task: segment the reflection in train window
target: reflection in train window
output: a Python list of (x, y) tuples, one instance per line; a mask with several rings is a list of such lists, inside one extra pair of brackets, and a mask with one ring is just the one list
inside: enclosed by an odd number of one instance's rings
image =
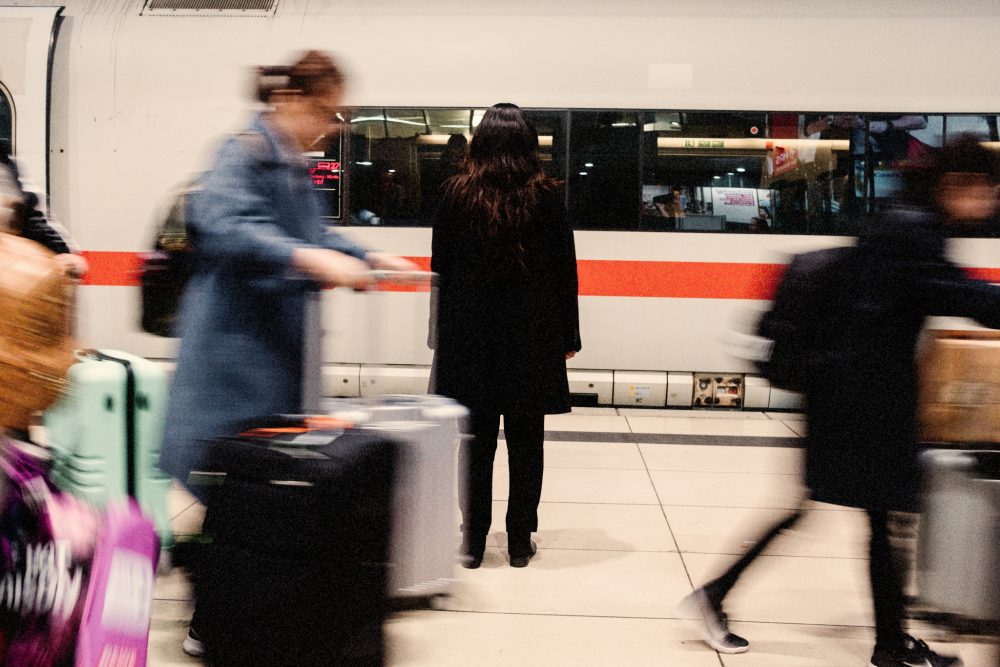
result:
[(983, 142), (1000, 142), (1000, 132), (998, 132), (998, 115), (948, 115), (947, 120), (947, 134), (950, 140), (965, 134), (970, 134)]
[(644, 112), (642, 128), (642, 212), (640, 228), (649, 231), (762, 232), (772, 229), (774, 210), (771, 191), (766, 187), (767, 141), (763, 138), (767, 127), (765, 114), (697, 113)]
[[(865, 216), (885, 208), (901, 190), (903, 164), (925, 156), (959, 134), (970, 133), (1000, 149), (996, 115), (963, 115), (749, 112), (650, 110), (529, 110), (525, 113), (539, 131), (539, 150), (546, 173), (566, 182), (569, 217), (575, 229), (810, 234), (853, 234)], [(446, 179), (458, 172), (473, 133), (486, 110), (480, 108), (432, 109), (357, 109), (350, 123), (350, 220), (354, 225), (430, 226)], [(975, 235), (993, 234), (991, 225), (974, 231)]]
[(419, 109), (358, 109), (352, 114), (351, 125), (350, 203), (352, 224), (405, 226), (428, 225), (434, 210), (441, 184), (457, 170), (467, 151), (468, 139), (476, 121), (476, 109), (425, 110)]
[(569, 170), (569, 216), (576, 229), (637, 229), (639, 225), (641, 198), (639, 152), (640, 126), (639, 113), (616, 111), (604, 112), (572, 111), (571, 118)]
[(4, 150), (10, 153), (14, 153), (14, 111), (12, 98), (7, 88), (0, 81), (0, 150)]
[(566, 179), (566, 129), (568, 121), (568, 114), (564, 111), (549, 111), (525, 109), (525, 118), (535, 126), (539, 137), (539, 154), (543, 168), (547, 175), (562, 181)]
[[(358, 109), (351, 116), (351, 168), (350, 193), (351, 223), (363, 225), (422, 226), (430, 225), (441, 196), (441, 188), (445, 181), (458, 172), (467, 154), (471, 135), (483, 116), (485, 109)], [(526, 115), (537, 127), (540, 137), (540, 154), (547, 173), (558, 178), (565, 178), (565, 112), (527, 111)]]

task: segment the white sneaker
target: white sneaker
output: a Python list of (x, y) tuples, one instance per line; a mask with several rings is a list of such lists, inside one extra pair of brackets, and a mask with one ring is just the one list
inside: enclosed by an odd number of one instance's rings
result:
[(191, 657), (200, 658), (204, 656), (205, 652), (204, 644), (193, 628), (189, 628), (188, 636), (184, 640), (182, 646), (184, 652)]
[(679, 607), (685, 614), (699, 617), (702, 621), (702, 629), (705, 642), (716, 651), (727, 654), (735, 654), (747, 652), (750, 648), (749, 643), (746, 639), (730, 632), (725, 615), (720, 608), (712, 604), (704, 590), (699, 588), (680, 602)]

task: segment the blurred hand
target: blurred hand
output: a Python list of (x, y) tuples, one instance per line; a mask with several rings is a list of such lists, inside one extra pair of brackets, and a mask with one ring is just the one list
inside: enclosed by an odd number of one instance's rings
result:
[(402, 257), (386, 253), (376, 252), (369, 252), (366, 256), (366, 260), (373, 269), (411, 272), (420, 270), (420, 267), (414, 263)]
[(76, 278), (81, 278), (86, 275), (89, 269), (89, 265), (87, 261), (83, 256), (70, 253), (55, 254), (54, 259), (62, 268), (66, 274)]
[(316, 248), (297, 248), (293, 253), (292, 265), (298, 270), (308, 275), (325, 286), (336, 287), (340, 286), (358, 289), (363, 289), (367, 286), (369, 281), (367, 276), (368, 264), (351, 256), (332, 250)]
[(568, 351), (565, 356), (566, 360), (569, 360), (576, 356), (576, 351)]

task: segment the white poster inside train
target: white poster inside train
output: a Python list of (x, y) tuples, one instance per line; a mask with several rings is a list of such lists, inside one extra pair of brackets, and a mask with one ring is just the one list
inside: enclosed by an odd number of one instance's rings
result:
[(752, 218), (756, 217), (758, 213), (758, 203), (757, 190), (753, 188), (712, 188), (713, 214), (717, 216), (724, 216), (727, 223), (742, 223), (749, 224)]

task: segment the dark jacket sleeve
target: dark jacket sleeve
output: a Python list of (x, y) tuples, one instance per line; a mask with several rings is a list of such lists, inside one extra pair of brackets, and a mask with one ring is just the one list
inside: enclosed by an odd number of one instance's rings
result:
[(50, 223), (38, 209), (26, 210), (21, 231), (21, 236), (42, 245), (55, 254), (64, 254), (73, 252), (68, 242), (56, 227)]
[(941, 258), (936, 261), (921, 263), (913, 272), (913, 288), (923, 301), (924, 312), (934, 315), (962, 317), (970, 318), (989, 328), (1000, 329), (1000, 286), (972, 278), (963, 270), (945, 259)]
[(428, 335), (427, 344), (430, 349), (437, 349), (438, 332), (440, 325), (441, 312), (440, 303), (441, 293), (445, 285), (445, 281), (450, 279), (450, 272), (452, 248), (450, 233), (446, 228), (446, 205), (443, 200), (438, 206), (433, 220), (432, 237), (431, 271), (438, 275), (436, 284), (432, 290), (429, 304)]
[(431, 270), (439, 275), (439, 288), (448, 278), (451, 260), (452, 246), (452, 241), (448, 225), (448, 207), (446, 202), (442, 201), (438, 207), (433, 220), (432, 237)]
[(556, 196), (553, 204), (550, 208), (552, 217), (551, 226), (553, 236), (552, 259), (559, 284), (557, 288), (560, 307), (565, 352), (576, 352), (582, 349), (579, 321), (578, 293), (579, 289), (574, 233), (568, 221), (564, 204), (560, 196)]
[(65, 254), (77, 251), (67, 231), (57, 223), (48, 219), (39, 207), (39, 198), (34, 192), (24, 190), (20, 180), (20, 175), (16, 164), (11, 160), (6, 165), (14, 185), (20, 192), (22, 200), (17, 206), (15, 213), (19, 235), (24, 238), (40, 244), (55, 254)]

